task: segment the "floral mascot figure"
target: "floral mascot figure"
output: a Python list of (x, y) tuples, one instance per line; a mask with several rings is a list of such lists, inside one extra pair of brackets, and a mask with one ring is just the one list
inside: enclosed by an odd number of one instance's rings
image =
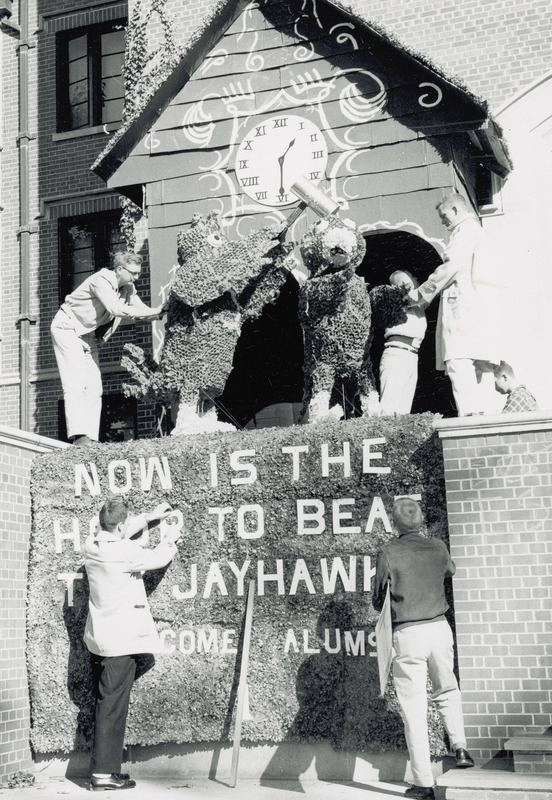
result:
[(127, 395), (160, 399), (179, 404), (173, 435), (189, 434), (216, 430), (233, 429), (233, 425), (217, 420), (216, 401), (223, 391), (232, 366), (235, 349), (244, 321), (258, 318), (265, 306), (276, 299), (290, 272), (296, 265), (296, 259), (289, 254), (294, 245), (281, 243), (280, 239), (284, 226), (265, 227), (237, 241), (230, 241), (223, 234), (217, 213), (212, 212), (206, 216), (194, 215), (190, 227), (178, 233), (178, 266), (169, 296), (165, 340), (158, 365), (134, 345), (126, 344), (127, 355), (122, 362), (134, 379), (134, 384), (123, 386)]
[(309, 275), (299, 290), (299, 314), (304, 336), (304, 380), (303, 419), (312, 423), (331, 417), (346, 415), (356, 406), (364, 417), (379, 413), (379, 399), (374, 378), (370, 354), (373, 324), (389, 324), (389, 320), (405, 321), (405, 292), (400, 287), (378, 286), (369, 294), (367, 284), (356, 272), (366, 252), (365, 240), (354, 222), (333, 214), (312, 225), (300, 242), (301, 254)]

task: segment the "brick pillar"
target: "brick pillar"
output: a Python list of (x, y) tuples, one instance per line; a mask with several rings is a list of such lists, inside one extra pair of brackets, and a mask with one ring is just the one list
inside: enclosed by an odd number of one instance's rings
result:
[(25, 646), (26, 642), (26, 604), (28, 549), (31, 526), (31, 514), (29, 485), (31, 463), (36, 454), (67, 445), (32, 434), (0, 426), (0, 606), (0, 784), (12, 773), (29, 768), (32, 764), (29, 742), (29, 710)]
[(439, 420), (436, 425), (443, 447), (451, 554), (458, 568), (454, 581), (454, 601), (460, 676), (469, 749), (479, 758), (490, 758), (500, 754), (507, 739), (517, 733), (529, 731), (541, 732), (551, 724), (552, 716), (552, 453), (552, 412), (531, 412), (490, 417)]

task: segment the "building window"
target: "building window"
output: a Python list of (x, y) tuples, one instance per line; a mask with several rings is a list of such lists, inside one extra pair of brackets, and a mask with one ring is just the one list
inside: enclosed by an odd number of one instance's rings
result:
[(100, 441), (109, 443), (133, 440), (137, 438), (137, 403), (135, 398), (127, 398), (120, 394), (103, 395), (102, 414), (100, 428)]
[(125, 48), (125, 22), (118, 22), (92, 26), (58, 34), (57, 76), (58, 96), (58, 133), (116, 122), (122, 120), (124, 89), (124, 82), (122, 74)]
[(492, 172), (484, 165), (478, 163), (476, 174), (476, 182), (475, 186), (476, 192), (476, 199), (478, 210), (480, 215), (491, 215), (502, 211), (502, 200), (501, 196), (502, 180), (499, 176)]
[(114, 252), (128, 249), (119, 228), (121, 210), (61, 218), (59, 220), (59, 254), (60, 274), (59, 279), (60, 301), (83, 282), (87, 277), (102, 267), (110, 266)]
[[(127, 398), (120, 394), (104, 395), (102, 399), (102, 410), (99, 435), (99, 441), (108, 443), (125, 441), (137, 439), (138, 430), (137, 419), (137, 402), (135, 398)], [(63, 399), (59, 399), (58, 404), (58, 438), (62, 441), (68, 441), (67, 437), (66, 422)]]

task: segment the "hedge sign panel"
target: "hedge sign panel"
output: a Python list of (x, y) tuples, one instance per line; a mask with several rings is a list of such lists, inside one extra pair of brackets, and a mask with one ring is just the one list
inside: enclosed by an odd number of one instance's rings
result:
[[(37, 457), (32, 477), (33, 521), (28, 590), (28, 653), (32, 716), (32, 744), (37, 753), (89, 748), (93, 706), (88, 652), (81, 641), (89, 602), (82, 546), (106, 498), (123, 495), (135, 514), (167, 500), (176, 511), (173, 523), (183, 528), (177, 556), (166, 569), (146, 574), (150, 605), (161, 637), (163, 653), (140, 658), (140, 675), (133, 690), (127, 729), (128, 744), (184, 743), (229, 740), (231, 736), (248, 581), (256, 583), (248, 683), (249, 711), (242, 734), (248, 741), (325, 740), (339, 748), (373, 750), (404, 749), (403, 731), (390, 684), (385, 699), (379, 698), (374, 628), (377, 618), (370, 601), (376, 553), (394, 533), (390, 521), (393, 499), (398, 495), (420, 496), (427, 522), (427, 534), (448, 540), (441, 447), (432, 429), (432, 414), (394, 418), (374, 418), (252, 431), (139, 441), (70, 449)], [(434, 715), (431, 711), (432, 750), (442, 752), (442, 736)], [(160, 528), (143, 531), (144, 544), (151, 546), (159, 540)]]

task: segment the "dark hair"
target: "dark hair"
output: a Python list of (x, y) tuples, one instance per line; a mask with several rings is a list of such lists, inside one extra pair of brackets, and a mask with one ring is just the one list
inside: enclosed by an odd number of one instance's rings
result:
[(389, 283), (392, 283), (392, 279), (399, 274), (404, 274), (408, 276), (411, 280), (415, 288), (419, 287), (419, 283), (415, 276), (408, 270), (399, 268), (390, 274), (389, 278)]
[(106, 501), (100, 510), (99, 515), (99, 521), (101, 529), (110, 532), (114, 531), (119, 523), (123, 522), (127, 519), (129, 512), (126, 502), (122, 498), (118, 497)]

